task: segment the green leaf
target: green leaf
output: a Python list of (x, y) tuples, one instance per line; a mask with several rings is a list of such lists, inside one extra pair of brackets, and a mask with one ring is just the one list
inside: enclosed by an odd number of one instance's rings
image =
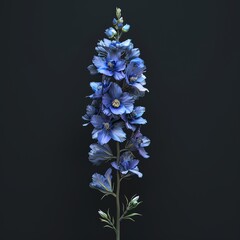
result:
[(136, 213), (131, 213), (131, 214), (124, 216), (127, 217), (131, 217), (138, 216), (142, 216), (142, 214)]

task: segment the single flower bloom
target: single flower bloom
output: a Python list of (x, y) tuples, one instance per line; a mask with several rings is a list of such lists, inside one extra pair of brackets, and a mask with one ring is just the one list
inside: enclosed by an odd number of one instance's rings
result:
[(112, 170), (113, 169), (109, 168), (104, 175), (98, 174), (99, 173), (94, 173), (92, 176), (92, 181), (89, 186), (92, 188), (96, 189), (104, 193), (109, 193), (113, 192), (111, 178), (112, 180), (112, 174), (111, 176)]
[(127, 66), (126, 71), (126, 80), (127, 84), (138, 89), (140, 91), (148, 91), (148, 89), (142, 86), (146, 84), (145, 80), (146, 78), (143, 74), (146, 68), (144, 64), (144, 61), (140, 58), (133, 58)]
[(113, 162), (111, 163), (112, 167), (121, 172), (121, 174), (125, 175), (129, 173), (131, 174), (135, 174), (139, 177), (141, 178), (144, 175), (140, 172), (139, 171), (138, 166), (139, 160), (135, 159), (134, 159), (133, 155), (129, 150), (128, 152), (124, 152), (120, 157), (120, 159), (119, 163), (115, 162)]
[(110, 160), (114, 157), (113, 156), (111, 149), (108, 144), (104, 144), (102, 145), (95, 143), (97, 144), (91, 144), (90, 147), (91, 149), (89, 153), (89, 161), (93, 163), (95, 165), (100, 165), (102, 162)]
[(122, 90), (120, 86), (116, 83), (113, 83), (110, 87), (108, 92), (103, 95), (102, 100), (103, 105), (112, 113), (118, 115), (126, 113), (131, 113), (133, 109), (134, 105), (133, 107), (134, 100), (132, 96), (128, 93), (126, 92), (122, 92)]
[(125, 147), (133, 151), (138, 150), (139, 154), (143, 157), (145, 158), (149, 158), (149, 156), (145, 149), (144, 148), (150, 145), (150, 139), (145, 136), (144, 137), (140, 131), (140, 128), (138, 128), (132, 137), (128, 142)]
[(105, 34), (110, 38), (112, 38), (117, 34), (116, 30), (112, 27), (109, 28), (105, 30)]
[(123, 122), (113, 122), (110, 120), (112, 119), (105, 116), (95, 115), (93, 115), (91, 119), (91, 122), (94, 127), (93, 131), (92, 132), (92, 137), (93, 139), (97, 139), (100, 144), (102, 145), (107, 143), (112, 139), (116, 141), (121, 142), (125, 141), (126, 137), (126, 133), (122, 130), (123, 126)]
[(145, 111), (145, 107), (140, 106), (136, 106), (130, 114), (126, 114), (122, 115), (122, 118), (125, 122), (127, 128), (132, 130), (133, 131), (137, 130), (135, 125), (142, 125), (147, 123), (147, 120), (142, 117), (142, 116)]
[(101, 57), (97, 56), (94, 56), (93, 61), (93, 63), (96, 67), (98, 72), (107, 76), (112, 76), (117, 80), (122, 80), (125, 76), (124, 72), (123, 71), (125, 68), (125, 61), (118, 57), (118, 53), (114, 54), (111, 54), (109, 53), (106, 58)]

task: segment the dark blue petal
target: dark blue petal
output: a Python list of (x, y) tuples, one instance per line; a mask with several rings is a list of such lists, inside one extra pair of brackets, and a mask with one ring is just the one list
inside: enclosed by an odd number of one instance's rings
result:
[(120, 98), (122, 94), (122, 90), (120, 86), (116, 83), (113, 83), (110, 88), (109, 91), (109, 93), (113, 100), (114, 99), (118, 99)]
[(117, 162), (112, 162), (111, 164), (113, 168), (116, 168), (114, 169), (119, 170), (119, 166), (118, 166)]
[(89, 70), (90, 74), (94, 75), (98, 73), (98, 72), (95, 66), (92, 64), (93, 65), (89, 65), (87, 69)]
[(91, 121), (92, 124), (95, 128), (100, 129), (102, 128), (103, 122), (104, 122), (102, 117), (98, 115), (93, 115)]
[(105, 105), (108, 109), (112, 103), (112, 99), (113, 100), (111, 96), (107, 93), (105, 94), (104, 94), (102, 98), (102, 102), (104, 105), (104, 107)]

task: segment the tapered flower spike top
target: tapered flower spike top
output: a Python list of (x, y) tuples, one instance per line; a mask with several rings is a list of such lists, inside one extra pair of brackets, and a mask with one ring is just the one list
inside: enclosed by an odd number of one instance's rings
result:
[[(116, 8), (116, 15), (111, 23), (114, 25), (106, 29), (105, 33), (107, 37), (97, 43), (96, 50), (97, 54), (93, 58), (92, 63), (88, 68), (90, 74), (100, 78), (100, 81), (90, 82), (90, 86), (93, 92), (88, 96), (91, 102), (86, 108), (86, 112), (82, 118), (85, 122), (82, 126), (93, 125), (92, 138), (97, 142), (90, 144), (89, 160), (94, 166), (105, 165), (106, 169), (104, 174), (94, 173), (90, 183), (90, 187), (97, 190), (103, 194), (102, 198), (106, 196), (111, 196), (115, 198), (116, 204), (116, 212), (115, 216), (111, 216), (109, 208), (106, 212), (99, 210), (100, 219), (105, 225), (103, 226), (113, 230), (116, 235), (116, 240), (120, 240), (120, 223), (124, 220), (133, 220), (137, 216), (141, 216), (135, 210), (140, 203), (138, 194), (128, 199), (125, 195), (125, 201), (122, 203), (122, 195), (120, 189), (121, 182), (125, 179), (130, 179), (134, 177), (142, 178), (143, 174), (140, 170), (138, 166), (140, 162), (138, 158), (148, 158), (149, 156), (145, 149), (150, 143), (150, 139), (145, 136), (141, 133), (141, 126), (148, 122), (143, 116), (146, 107), (136, 105), (137, 100), (145, 95), (148, 90), (145, 86), (146, 84), (146, 78), (144, 74), (146, 70), (144, 62), (140, 57), (140, 52), (138, 48), (135, 48), (130, 39), (120, 42), (121, 36), (129, 31), (130, 25), (124, 23), (120, 8)], [(116, 145), (115, 150), (111, 147)]]

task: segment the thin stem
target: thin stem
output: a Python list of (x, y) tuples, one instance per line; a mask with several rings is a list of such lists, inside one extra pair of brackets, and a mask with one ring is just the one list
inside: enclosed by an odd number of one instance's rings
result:
[[(116, 240), (120, 240), (120, 175), (118, 170), (117, 173), (117, 179), (116, 196)], [(115, 143), (117, 144), (117, 163), (119, 163), (120, 153), (120, 146), (119, 142)]]

